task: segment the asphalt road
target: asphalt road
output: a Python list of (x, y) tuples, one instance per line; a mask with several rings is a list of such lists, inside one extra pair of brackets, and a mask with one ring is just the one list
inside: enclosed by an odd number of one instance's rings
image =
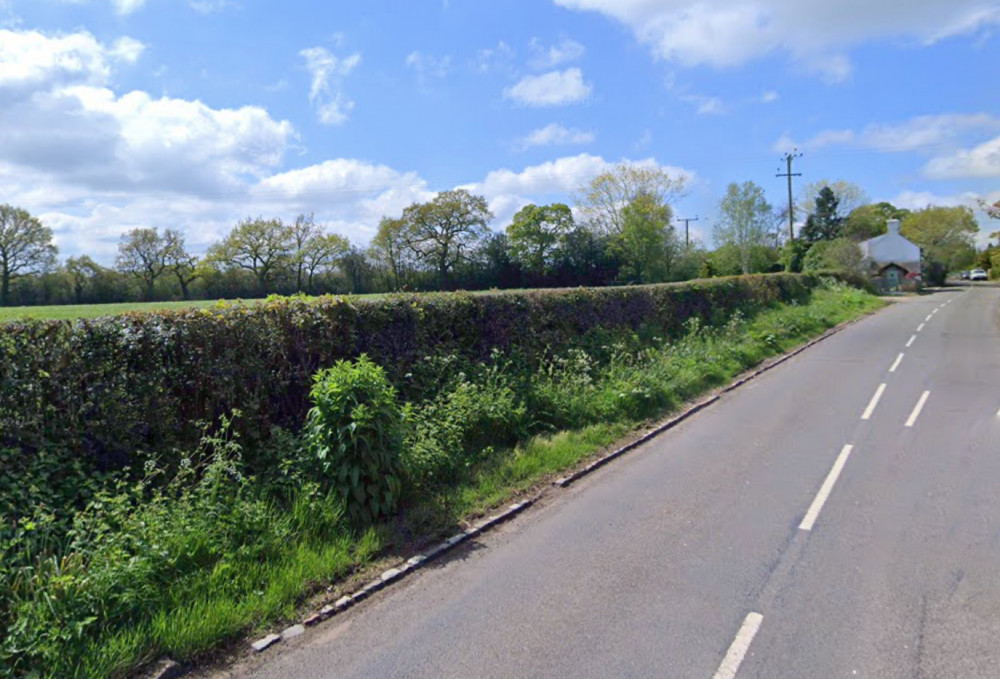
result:
[(911, 298), (849, 328), (732, 393), (679, 426), (571, 487), (554, 502), (531, 510), (458, 553), (273, 652), (227, 671), (228, 676), (267, 678), (496, 677), (679, 677), (727, 679), (753, 677), (1000, 678), (1000, 288), (976, 287)]

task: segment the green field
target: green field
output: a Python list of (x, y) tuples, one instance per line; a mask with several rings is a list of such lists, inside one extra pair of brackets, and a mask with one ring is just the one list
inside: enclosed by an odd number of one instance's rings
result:
[[(67, 319), (90, 318), (115, 315), (136, 311), (144, 311), (210, 307), (218, 303), (218, 299), (193, 301), (134, 303), (102, 304), (96, 305), (66, 305), (50, 306), (10, 307), (0, 308), (0, 321), (30, 318), (39, 319), (54, 319), (58, 320)], [(259, 300), (251, 300), (247, 303), (255, 303)]]

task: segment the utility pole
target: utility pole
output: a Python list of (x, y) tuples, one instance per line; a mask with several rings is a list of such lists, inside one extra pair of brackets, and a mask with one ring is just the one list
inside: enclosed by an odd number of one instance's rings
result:
[(678, 218), (678, 221), (683, 221), (685, 225), (685, 247), (688, 248), (689, 246), (689, 223), (693, 221), (699, 221), (699, 217), (696, 216), (695, 218)]
[(801, 173), (792, 173), (792, 163), (795, 158), (802, 157), (802, 153), (797, 153), (797, 148), (790, 153), (786, 152), (784, 159), (786, 163), (786, 172), (776, 174), (776, 177), (787, 177), (788, 182), (789, 220), (789, 239), (794, 241), (794, 209), (792, 185), (792, 178), (802, 176)]

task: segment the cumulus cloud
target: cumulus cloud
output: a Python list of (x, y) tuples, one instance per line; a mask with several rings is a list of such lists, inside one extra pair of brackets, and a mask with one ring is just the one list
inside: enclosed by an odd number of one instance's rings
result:
[(516, 54), (512, 48), (501, 40), (495, 48), (485, 48), (478, 51), (473, 66), (474, 70), (481, 74), (485, 74), (493, 72), (500, 72), (511, 74), (514, 72), (514, 62)]
[(680, 95), (679, 98), (686, 103), (692, 104), (699, 115), (721, 115), (725, 113), (726, 109), (722, 100), (718, 97), (699, 94), (693, 94), (689, 95)]
[[(503, 228), (510, 222), (515, 212), (528, 203), (557, 199), (564, 200), (571, 194), (575, 193), (595, 176), (614, 167), (615, 163), (594, 155), (584, 153), (574, 156), (564, 157), (537, 165), (527, 167), (519, 172), (503, 169), (492, 171), (480, 182), (466, 185), (462, 187), (486, 197), (496, 218), (495, 226)], [(660, 165), (654, 158), (633, 161), (638, 165), (661, 168), (676, 177), (694, 178), (694, 173), (684, 168)]]
[(350, 113), (354, 107), (354, 102), (343, 93), (343, 80), (361, 63), (361, 55), (357, 52), (345, 58), (338, 57), (322, 47), (314, 47), (302, 50), (300, 54), (304, 59), (311, 78), (309, 100), (316, 106), (317, 116), (321, 123), (329, 125), (340, 125), (347, 121)]
[(573, 128), (567, 128), (555, 122), (542, 128), (535, 130), (517, 141), (516, 147), (522, 150), (533, 147), (560, 145), (584, 144), (593, 142), (595, 138), (594, 133)]
[(902, 12), (896, 0), (848, 0), (844, 3), (824, 0), (718, 0), (714, 2), (693, 4), (685, 0), (554, 0), (557, 5), (573, 9), (600, 12), (630, 27), (638, 40), (649, 46), (656, 57), (690, 66), (703, 65), (718, 67), (734, 66), (775, 53), (785, 53), (834, 82), (850, 76), (851, 66), (843, 52), (853, 46), (878, 39), (904, 39), (927, 44), (955, 36), (976, 32), (1000, 23), (1000, 8), (991, 0), (912, 0)]
[(591, 94), (592, 86), (584, 81), (582, 71), (578, 68), (572, 68), (561, 71), (552, 71), (538, 76), (526, 76), (514, 85), (504, 90), (503, 97), (527, 106), (538, 107), (560, 106), (579, 102)]

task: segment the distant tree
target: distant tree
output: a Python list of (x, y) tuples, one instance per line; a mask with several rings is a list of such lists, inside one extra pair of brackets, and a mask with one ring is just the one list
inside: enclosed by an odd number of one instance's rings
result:
[(343, 272), (348, 292), (352, 294), (367, 294), (374, 290), (375, 274), (371, 261), (367, 258), (364, 251), (355, 246), (350, 246), (340, 259), (340, 266)]
[(845, 180), (834, 180), (822, 179), (817, 181), (809, 182), (801, 187), (796, 204), (796, 215), (807, 215), (815, 211), (815, 199), (823, 188), (829, 188), (837, 198), (837, 209), (833, 216), (844, 219), (855, 209), (870, 202), (866, 192), (856, 184)]
[(632, 163), (621, 163), (613, 168), (599, 174), (579, 190), (576, 201), (590, 227), (606, 234), (620, 235), (624, 225), (624, 209), (640, 195), (652, 196), (659, 204), (668, 206), (686, 194), (686, 176), (673, 176), (665, 169)]
[(412, 251), (407, 248), (405, 240), (407, 224), (403, 219), (396, 219), (383, 216), (379, 224), (377, 232), (370, 245), (369, 250), (370, 259), (382, 270), (386, 279), (386, 290), (400, 290), (406, 282)]
[(800, 232), (801, 238), (810, 243), (833, 240), (840, 237), (844, 220), (838, 213), (839, 199), (829, 186), (823, 186), (815, 198), (814, 209), (808, 216), (805, 223)]
[(815, 243), (808, 251), (803, 260), (803, 271), (839, 270), (844, 271), (862, 271), (863, 252), (857, 242), (848, 238), (839, 238), (831, 240), (825, 240)]
[(0, 206), (0, 305), (8, 306), (10, 297), (10, 282), (19, 276), (41, 273), (55, 266), (58, 249), (53, 243), (53, 235), (51, 230), (23, 209), (4, 204)]
[(623, 219), (621, 233), (615, 237), (615, 244), (621, 255), (621, 274), (627, 281), (644, 283), (661, 282), (667, 280), (682, 249), (672, 222), (672, 212), (669, 206), (662, 204), (655, 196), (648, 194), (638, 194), (622, 212)]
[(886, 233), (888, 220), (892, 219), (903, 220), (910, 214), (909, 210), (898, 208), (887, 202), (863, 205), (852, 210), (844, 222), (841, 235), (856, 241), (864, 241)]
[(351, 250), (351, 245), (347, 238), (338, 234), (326, 233), (320, 233), (310, 238), (297, 255), (305, 274), (305, 290), (311, 293), (315, 291), (315, 279), (320, 273), (332, 271)]
[(514, 259), (518, 261), (524, 269), (541, 276), (551, 265), (566, 236), (574, 227), (574, 221), (571, 209), (566, 204), (556, 203), (542, 206), (530, 204), (519, 210), (506, 230), (510, 251)]
[(737, 251), (741, 271), (745, 274), (753, 272), (755, 248), (767, 248), (771, 240), (770, 235), (775, 223), (775, 216), (772, 206), (765, 200), (763, 189), (750, 180), (741, 185), (734, 183), (729, 184), (726, 195), (719, 203), (719, 217), (714, 231), (717, 244), (731, 246)]
[(280, 219), (265, 219), (259, 217), (255, 219), (246, 219), (238, 223), (226, 238), (209, 248), (208, 258), (226, 269), (240, 269), (250, 272), (254, 277), (258, 293), (265, 293), (278, 277), (288, 272), (289, 267), (294, 261), (294, 236), (291, 229), (283, 224)]
[(447, 289), (450, 285), (453, 270), (458, 263), (467, 260), (489, 235), (488, 225), (493, 216), (484, 197), (473, 195), (463, 189), (440, 192), (431, 202), (412, 204), (403, 211), (402, 220), (405, 224), (404, 237), (407, 246), (418, 260), (431, 266), (437, 274), (440, 289)]
[(974, 237), (979, 228), (971, 209), (966, 207), (939, 207), (931, 206), (921, 210), (915, 211), (901, 223), (901, 234), (921, 248), (924, 260), (924, 276), (931, 284), (942, 284), (949, 271), (960, 269), (974, 261), (975, 256)]
[(133, 276), (139, 280), (143, 286), (143, 298), (148, 301), (153, 300), (155, 283), (167, 268), (167, 249), (163, 238), (155, 228), (135, 228), (121, 235), (116, 260), (116, 266), (119, 271)]
[(201, 275), (198, 258), (187, 251), (184, 236), (179, 230), (166, 229), (163, 236), (165, 255), (165, 261), (167, 270), (173, 273), (178, 282), (184, 300), (190, 300), (189, 285)]

